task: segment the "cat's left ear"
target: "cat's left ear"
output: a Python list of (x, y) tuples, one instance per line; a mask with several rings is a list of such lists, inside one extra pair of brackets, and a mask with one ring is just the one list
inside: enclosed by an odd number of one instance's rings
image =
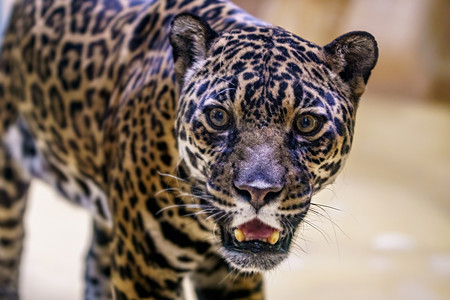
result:
[(378, 48), (376, 40), (370, 33), (362, 31), (357, 31), (353, 32), (350, 32), (339, 37), (324, 47), (325, 57), (326, 62), (333, 72), (339, 75), (343, 81), (349, 84), (353, 96), (357, 99), (362, 95), (372, 70), (375, 66), (378, 58)]
[(178, 15), (173, 19), (170, 30), (169, 37), (170, 43), (173, 49), (173, 56), (175, 64), (174, 68), (177, 79), (181, 87), (183, 85), (186, 72), (197, 62), (206, 58), (209, 48), (218, 35), (205, 21), (194, 15), (186, 13), (183, 13)]

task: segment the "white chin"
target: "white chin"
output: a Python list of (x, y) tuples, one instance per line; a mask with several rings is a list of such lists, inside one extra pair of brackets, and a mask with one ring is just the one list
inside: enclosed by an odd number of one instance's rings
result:
[(241, 252), (233, 250), (229, 250), (222, 247), (221, 252), (222, 256), (230, 266), (237, 270), (241, 272), (247, 273), (251, 273), (267, 271), (272, 270), (278, 266), (281, 262), (287, 258), (287, 253), (261, 253)]

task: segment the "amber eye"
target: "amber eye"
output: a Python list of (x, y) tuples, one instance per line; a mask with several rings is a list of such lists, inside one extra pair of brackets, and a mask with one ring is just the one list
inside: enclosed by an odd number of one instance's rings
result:
[(207, 113), (207, 119), (210, 125), (215, 129), (219, 130), (223, 130), (227, 128), (229, 126), (230, 122), (230, 118), (228, 112), (224, 109), (219, 107), (215, 107), (210, 109), (209, 109)]
[(295, 122), (295, 126), (297, 131), (302, 134), (312, 134), (319, 130), (322, 124), (318, 117), (315, 116), (310, 114), (303, 114), (299, 116), (298, 116)]

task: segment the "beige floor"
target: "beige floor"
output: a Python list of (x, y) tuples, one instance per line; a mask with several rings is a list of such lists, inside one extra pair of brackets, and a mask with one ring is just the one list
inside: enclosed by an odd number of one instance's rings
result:
[[(336, 183), (315, 198), (315, 202), (331, 206), (338, 210), (326, 209), (324, 218), (311, 214), (308, 220), (314, 225), (304, 225), (291, 258), (277, 270), (267, 274), (267, 300), (324, 299), (345, 299), (442, 300), (450, 298), (450, 106), (428, 106), (406, 99), (387, 99), (368, 95), (363, 99), (358, 116), (354, 148), (346, 167)], [(57, 198), (53, 192), (36, 182), (33, 187), (27, 218), (28, 236), (24, 257), (22, 284), (23, 300), (69, 300), (82, 299), (82, 260), (87, 242), (89, 222), (85, 212)]]

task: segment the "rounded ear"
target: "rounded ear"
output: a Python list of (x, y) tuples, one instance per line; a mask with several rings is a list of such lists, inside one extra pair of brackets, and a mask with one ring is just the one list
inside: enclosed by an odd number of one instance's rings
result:
[(354, 97), (359, 98), (363, 93), (372, 70), (375, 66), (378, 58), (378, 48), (376, 40), (370, 33), (362, 31), (353, 31), (339, 37), (324, 47), (326, 61), (333, 72), (339, 75), (343, 81), (349, 84)]
[(207, 53), (213, 41), (218, 35), (205, 21), (194, 15), (186, 13), (176, 15), (172, 22), (169, 34), (169, 40), (173, 50), (174, 66), (176, 77), (181, 87), (183, 84), (185, 75), (188, 69), (193, 66), (197, 62), (206, 58)]

